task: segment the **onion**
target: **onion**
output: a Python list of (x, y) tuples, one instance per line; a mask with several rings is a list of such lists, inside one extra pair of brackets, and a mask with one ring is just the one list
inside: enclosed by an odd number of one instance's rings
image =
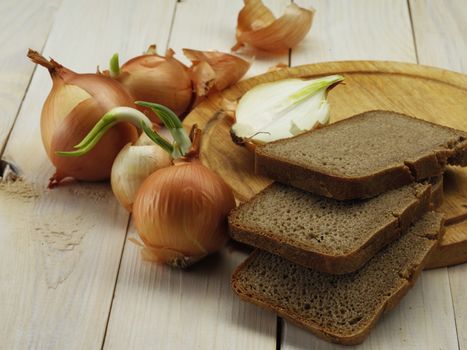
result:
[(197, 160), (180, 162), (170, 167), (158, 170), (146, 179), (138, 192), (134, 205), (134, 218), (136, 227), (145, 246), (142, 252), (144, 258), (155, 261), (181, 267), (185, 267), (216, 251), (228, 241), (226, 216), (235, 206), (235, 201), (231, 190), (219, 176), (204, 166)]
[(74, 152), (58, 152), (63, 156), (79, 156), (89, 152), (110, 127), (121, 121), (130, 122), (144, 130), (148, 137), (170, 154), (175, 160), (175, 165), (157, 170), (144, 181), (137, 193), (133, 208), (135, 224), (143, 243), (142, 255), (146, 259), (180, 267), (188, 266), (222, 247), (228, 239), (226, 215), (235, 207), (235, 200), (231, 189), (217, 174), (202, 165), (198, 158), (200, 131), (195, 127), (189, 139), (180, 121), (175, 114), (164, 106), (145, 102), (136, 102), (137, 105), (151, 108), (163, 122), (175, 141), (171, 144), (151, 128), (151, 123), (145, 115), (135, 109), (125, 107), (115, 108), (107, 113), (75, 148)]
[[(168, 153), (148, 139), (146, 134), (142, 133), (138, 141), (134, 145), (128, 144), (120, 151), (113, 164), (111, 174), (111, 185), (114, 194), (121, 205), (131, 212), (137, 191), (145, 179), (155, 171), (171, 164), (171, 159)], [(149, 144), (146, 140), (149, 140)]]
[(235, 123), (230, 130), (234, 142), (241, 143), (253, 143), (260, 144), (291, 137), (328, 123), (330, 114), (329, 107), (326, 97), (327, 89), (343, 80), (342, 76), (334, 75), (311, 80), (288, 79), (257, 85), (242, 96), (237, 105), (235, 113)]
[(98, 146), (89, 154), (79, 159), (72, 159), (57, 156), (56, 151), (70, 149), (89, 132), (96, 122), (108, 111), (117, 106), (133, 106), (132, 99), (126, 90), (117, 82), (109, 78), (94, 74), (78, 74), (64, 67), (53, 60), (49, 61), (33, 50), (29, 50), (28, 57), (34, 62), (48, 69), (52, 79), (52, 88), (43, 106), (41, 118), (41, 133), (44, 146), (48, 156), (56, 168), (56, 173), (50, 178), (49, 187), (53, 187), (66, 177), (72, 177), (78, 180), (91, 181), (107, 180), (110, 176), (112, 164), (119, 151), (124, 145), (137, 139), (137, 133), (134, 127), (126, 123), (119, 124), (109, 130)]
[[(178, 116), (182, 116), (188, 111), (192, 99), (193, 91), (189, 69), (179, 61), (173, 57), (174, 53), (171, 49), (168, 50), (165, 57), (157, 54), (154, 44), (148, 50), (146, 54), (132, 58), (120, 67), (118, 64), (118, 55), (114, 55), (111, 60), (110, 65), (109, 72), (104, 72), (120, 82), (129, 90), (134, 100), (142, 100), (164, 105), (174, 111)], [(143, 108), (143, 112), (154, 122), (161, 123), (150, 108)]]

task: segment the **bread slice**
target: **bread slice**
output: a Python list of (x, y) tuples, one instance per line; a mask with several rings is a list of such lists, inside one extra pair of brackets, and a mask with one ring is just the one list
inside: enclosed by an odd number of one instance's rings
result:
[[(228, 219), (230, 235), (233, 239), (279, 255), (295, 263), (324, 272), (332, 274), (342, 274), (356, 271), (385, 246), (405, 233), (410, 224), (419, 219), (430, 207), (431, 183), (413, 183), (390, 191), (373, 198), (362, 200), (340, 201), (311, 194), (276, 182), (258, 194), (249, 201), (239, 206), (230, 213)], [(437, 189), (433, 198), (438, 198), (442, 188), (442, 176), (433, 187)]]
[(429, 255), (436, 247), (443, 231), (443, 222), (441, 214), (429, 212), (409, 229), (408, 233), (380, 252), (361, 269), (351, 274), (335, 276), (302, 267), (274, 254), (257, 250), (234, 271), (231, 282), (233, 290), (243, 299), (273, 311), (329, 341), (348, 345), (361, 343), (383, 313), (393, 308), (414, 284), (425, 264)]
[(393, 112), (385, 111), (370, 111), (355, 116), (295, 137), (274, 142), (256, 148), (255, 165), (256, 173), (313, 193), (341, 200), (372, 197), (388, 190), (402, 186), (411, 182), (442, 174), (447, 164), (467, 166), (467, 133)]

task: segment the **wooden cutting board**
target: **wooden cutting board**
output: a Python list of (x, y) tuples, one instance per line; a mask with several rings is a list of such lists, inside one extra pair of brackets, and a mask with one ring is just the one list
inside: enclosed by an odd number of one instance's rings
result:
[[(253, 169), (254, 155), (244, 147), (234, 144), (231, 140), (230, 133), (231, 119), (222, 112), (226, 100), (235, 101), (247, 91), (258, 84), (293, 77), (315, 77), (339, 73), (345, 77), (344, 83), (333, 88), (328, 97), (331, 108), (331, 123), (368, 110), (382, 109), (405, 113), (429, 121), (467, 131), (467, 76), (457, 73), (430, 67), (404, 63), (381, 61), (344, 61), (315, 64), (283, 69), (271, 72), (242, 81), (229, 89), (210, 97), (191, 112), (185, 120), (185, 125), (190, 126), (196, 123), (204, 132), (201, 149), (201, 159), (204, 164), (214, 170), (231, 186), (238, 200), (245, 201), (268, 185), (272, 181), (255, 175)], [(430, 268), (452, 265), (467, 261), (467, 219), (467, 214), (467, 168), (452, 167), (445, 173), (444, 202), (440, 208), (445, 214), (451, 224), (447, 226), (446, 233), (440, 248), (429, 264)]]

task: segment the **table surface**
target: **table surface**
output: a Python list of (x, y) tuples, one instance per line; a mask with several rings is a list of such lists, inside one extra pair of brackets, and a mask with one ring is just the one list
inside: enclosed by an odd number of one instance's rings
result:
[[(137, 235), (128, 213), (118, 205), (107, 184), (74, 184), (47, 191), (45, 185), (53, 170), (41, 145), (39, 125), (41, 107), (51, 87), (51, 80), (45, 69), (35, 67), (25, 56), (29, 46), (79, 72), (94, 72), (97, 66), (106, 67), (109, 56), (118, 51), (122, 61), (139, 54), (151, 43), (156, 43), (161, 53), (171, 46), (182, 60), (181, 48), (229, 50), (234, 40), (237, 13), (242, 6), (242, 1), (186, 0), (153, 0), (141, 1), (119, 0), (1, 0), (0, 5), (0, 116), (0, 148), (2, 157), (18, 165), (26, 181), (0, 192), (0, 349), (233, 349), (337, 349), (341, 347), (324, 342), (271, 313), (239, 300), (229, 288), (230, 273), (248, 254), (233, 245), (186, 271), (148, 264), (140, 259), (138, 248), (126, 239)], [(288, 55), (278, 56), (257, 55), (248, 75), (255, 75), (280, 62), (296, 65), (335, 60), (392, 60), (425, 64), (467, 73), (467, 8), (465, 0), (297, 0), (298, 5), (314, 7), (317, 11), (312, 29), (303, 42)], [(358, 349), (467, 349), (467, 264), (424, 272), (416, 286), (394, 311), (384, 316), (366, 341)], [(266, 4), (278, 15), (290, 0), (267, 0)]]

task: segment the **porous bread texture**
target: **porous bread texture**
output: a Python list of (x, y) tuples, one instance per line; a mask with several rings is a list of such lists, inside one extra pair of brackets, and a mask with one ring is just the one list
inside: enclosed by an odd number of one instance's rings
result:
[[(285, 185), (274, 183), (247, 202), (242, 204), (230, 213), (228, 219), (230, 236), (234, 239), (282, 256), (289, 260), (306, 267), (333, 274), (342, 274), (355, 271), (363, 265), (385, 246), (405, 233), (410, 224), (419, 219), (430, 207), (431, 183), (413, 183), (365, 200), (339, 201), (319, 196)], [(438, 191), (442, 191), (441, 186), (437, 185)], [(441, 176), (437, 182), (442, 182)]]
[(384, 111), (370, 111), (288, 139), (269, 143), (255, 149), (255, 169), (256, 173), (313, 193), (341, 200), (371, 197), (411, 182), (442, 174), (447, 164), (467, 166), (467, 133), (431, 123), (394, 112)]
[(441, 213), (428, 212), (409, 229), (408, 233), (381, 251), (363, 267), (354, 273), (337, 276), (320, 272), (297, 265), (281, 257), (257, 249), (233, 274), (231, 282), (233, 290), (243, 299), (276, 312), (280, 315), (309, 330), (320, 337), (329, 341), (348, 345), (361, 343), (383, 313), (393, 308), (413, 285), (424, 266), (429, 255), (436, 247), (443, 232), (443, 221)]

